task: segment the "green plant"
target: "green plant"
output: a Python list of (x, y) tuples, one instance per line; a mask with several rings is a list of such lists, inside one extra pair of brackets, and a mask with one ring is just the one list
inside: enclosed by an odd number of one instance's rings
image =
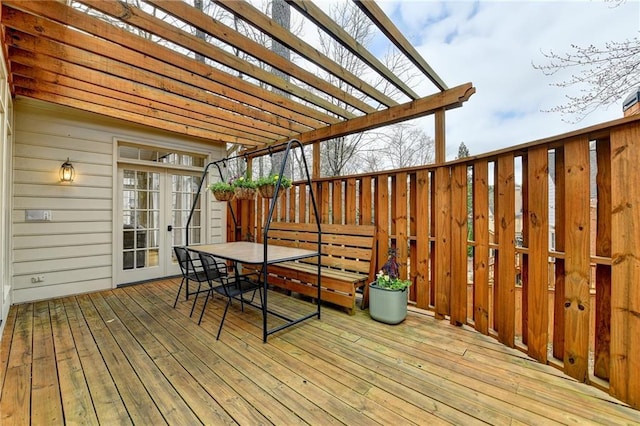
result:
[(404, 280), (399, 278), (399, 267), (396, 258), (396, 251), (392, 247), (389, 251), (389, 257), (383, 266), (376, 276), (376, 280), (375, 284), (380, 288), (392, 290), (403, 290), (407, 288), (412, 284), (412, 280)]
[(397, 277), (386, 274), (381, 269), (376, 276), (376, 287), (392, 290), (403, 290), (407, 288), (412, 284), (412, 280), (403, 280)]
[(213, 192), (234, 192), (234, 188), (230, 183), (224, 182), (216, 182), (209, 185), (208, 189)]
[[(274, 174), (264, 177), (260, 177), (256, 182), (257, 187), (260, 187), (268, 185), (276, 185), (279, 179), (279, 175)], [(287, 176), (282, 176), (281, 185), (282, 188), (289, 188), (292, 184), (292, 180), (286, 177)]]
[(241, 188), (255, 189), (258, 187), (257, 186), (256, 182), (247, 177), (241, 176), (233, 181), (232, 184), (234, 187)]

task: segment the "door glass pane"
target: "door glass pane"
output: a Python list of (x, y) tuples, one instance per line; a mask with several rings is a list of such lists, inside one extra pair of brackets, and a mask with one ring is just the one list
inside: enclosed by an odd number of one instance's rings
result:
[(123, 224), (123, 269), (127, 270), (158, 266), (159, 262), (158, 249), (158, 238), (160, 213), (158, 200), (159, 200), (160, 177), (159, 173), (133, 170), (123, 170), (123, 177)]
[[(173, 239), (172, 246), (183, 245), (186, 243), (185, 234), (185, 230), (192, 204), (199, 187), (201, 180), (199, 176), (179, 175), (171, 175), (171, 181), (173, 209), (171, 215), (173, 222)], [(202, 213), (201, 206), (201, 197), (196, 204), (191, 222), (189, 226), (189, 244), (196, 244), (201, 242), (201, 221), (200, 217)]]

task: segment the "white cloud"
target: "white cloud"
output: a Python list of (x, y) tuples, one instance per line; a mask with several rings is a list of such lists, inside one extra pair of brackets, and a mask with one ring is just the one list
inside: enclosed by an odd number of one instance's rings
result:
[[(622, 116), (621, 104), (594, 112), (578, 124), (567, 124), (559, 113), (540, 112), (563, 103), (565, 95), (572, 92), (549, 85), (563, 77), (547, 77), (532, 67), (532, 63), (546, 63), (541, 51), (567, 52), (572, 44), (586, 46), (590, 44), (603, 45), (606, 41), (627, 39), (638, 35), (640, 19), (640, 4), (636, 1), (628, 1), (619, 7), (613, 8), (603, 1), (488, 1), (476, 2), (468, 1), (438, 2), (426, 0), (392, 2), (384, 1), (379, 4), (447, 84), (451, 87), (471, 81), (478, 91), (462, 108), (448, 112), (447, 119), (448, 160), (455, 156), (459, 143), (463, 141), (474, 155), (565, 132)], [(422, 94), (434, 93), (436, 89), (426, 80), (418, 92)], [(433, 127), (426, 127), (427, 134), (433, 134)]]

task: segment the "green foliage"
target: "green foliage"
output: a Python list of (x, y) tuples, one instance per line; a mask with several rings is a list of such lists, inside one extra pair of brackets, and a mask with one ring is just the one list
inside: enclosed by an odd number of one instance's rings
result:
[(403, 280), (395, 276), (386, 274), (381, 270), (376, 276), (376, 283), (377, 287), (385, 289), (394, 290), (403, 290), (407, 288), (412, 284), (412, 280)]
[(257, 186), (256, 182), (247, 177), (241, 176), (233, 181), (232, 184), (235, 187), (242, 188), (255, 189), (258, 187)]
[(234, 188), (230, 183), (224, 182), (216, 182), (216, 183), (209, 184), (208, 189), (213, 192), (234, 192)]
[[(259, 178), (255, 183), (257, 187), (260, 187), (268, 185), (276, 185), (280, 175), (274, 174), (268, 176)], [(287, 178), (286, 176), (282, 176), (281, 187), (285, 189), (291, 187), (292, 183), (291, 179)]]

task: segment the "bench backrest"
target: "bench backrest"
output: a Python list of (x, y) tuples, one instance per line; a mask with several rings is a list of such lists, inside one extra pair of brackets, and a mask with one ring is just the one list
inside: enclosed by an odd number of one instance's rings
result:
[[(367, 274), (372, 278), (375, 274), (376, 247), (375, 240), (375, 225), (343, 225), (321, 224), (321, 263), (323, 267), (340, 270)], [(274, 222), (270, 226), (268, 237), (268, 244), (317, 250), (318, 235), (317, 224)], [(309, 263), (316, 262), (310, 258)]]

